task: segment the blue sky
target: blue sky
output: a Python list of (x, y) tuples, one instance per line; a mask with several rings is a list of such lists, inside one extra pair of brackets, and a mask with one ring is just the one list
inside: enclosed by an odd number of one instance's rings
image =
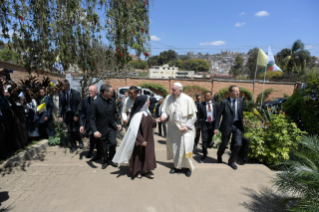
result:
[(284, 48), (290, 48), (296, 39), (301, 39), (312, 55), (319, 56), (319, 0), (268, 0), (264, 1), (256, 0), (154, 0), (150, 9), (150, 28), (152, 55), (157, 55), (161, 52), (170, 49), (176, 50), (179, 54), (185, 54), (189, 51), (214, 54), (226, 49), (233, 51), (246, 52), (250, 49), (256, 47), (260, 47), (267, 53), (269, 45), (274, 54)]

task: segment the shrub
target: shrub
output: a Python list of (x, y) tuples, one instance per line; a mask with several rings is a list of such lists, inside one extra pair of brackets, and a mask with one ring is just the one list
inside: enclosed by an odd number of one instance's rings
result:
[(262, 94), (263, 96), (263, 101), (269, 97), (269, 96), (274, 90), (273, 88), (269, 88), (265, 90), (264, 91), (264, 92), (259, 94), (257, 97), (256, 101), (256, 105), (257, 104), (261, 102)]
[(276, 173), (273, 181), (275, 185), (279, 191), (293, 195), (293, 196), (284, 200), (284, 202), (288, 202), (292, 200), (294, 204), (291, 209), (291, 211), (319, 211), (319, 196), (318, 198), (319, 190), (319, 140), (318, 136), (303, 136), (299, 143), (299, 148), (291, 152), (291, 156), (290, 160), (285, 161), (277, 165), (277, 166), (280, 171)]
[(144, 83), (137, 85), (144, 88), (148, 88), (150, 89), (156, 93), (158, 93), (155, 91), (159, 91), (164, 97), (168, 95), (168, 92), (164, 86), (160, 84), (150, 83)]
[[(245, 100), (252, 100), (252, 94), (249, 90), (245, 88), (239, 87), (240, 92), (239, 96), (240, 94), (240, 96), (245, 95)], [(227, 87), (225, 88), (220, 90), (218, 93), (219, 99), (218, 97), (218, 102), (221, 102), (224, 96), (229, 93), (229, 87)]]
[(61, 144), (61, 140), (60, 137), (52, 138), (54, 137), (49, 137), (48, 142), (49, 145), (51, 146), (60, 145)]
[(317, 134), (319, 131), (319, 74), (311, 74), (311, 76), (308, 82), (307, 81), (307, 86), (303, 94), (303, 100), (302, 105), (301, 116), (302, 122), (307, 132), (311, 134)]
[(207, 92), (208, 90), (200, 86), (194, 85), (191, 85), (183, 87), (183, 92), (192, 97), (195, 99), (196, 95), (196, 94), (200, 93), (203, 97), (206, 91)]
[(130, 65), (134, 68), (137, 69), (145, 69), (147, 66), (147, 62), (145, 61), (140, 60), (136, 60), (134, 61), (130, 61), (129, 64)]
[(284, 113), (278, 114), (272, 113), (269, 109), (269, 112), (260, 113), (256, 111), (253, 113), (246, 112), (244, 116), (245, 126), (245, 137), (250, 139), (249, 158), (253, 161), (259, 162), (267, 165), (271, 165), (289, 159), (289, 154), (290, 150), (297, 148), (299, 139), (301, 138), (301, 135), (306, 133), (298, 128), (295, 123), (291, 123), (291, 120)]
[(301, 92), (301, 90), (295, 90), (292, 96), (287, 99), (287, 101), (283, 104), (284, 110), (288, 116), (290, 116), (301, 129), (304, 129), (301, 122), (301, 116), (303, 101), (303, 95)]

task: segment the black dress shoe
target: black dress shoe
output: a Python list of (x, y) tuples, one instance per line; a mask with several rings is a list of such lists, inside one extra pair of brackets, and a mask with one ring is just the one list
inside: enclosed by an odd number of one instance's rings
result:
[(175, 169), (171, 169), (169, 173), (171, 174), (178, 173), (180, 171), (178, 169), (174, 168)]
[(219, 157), (218, 156), (217, 163), (223, 163), (222, 159), (223, 158)]
[(227, 164), (229, 165), (229, 166), (235, 170), (237, 170), (237, 167), (234, 162), (231, 162)]
[(71, 153), (73, 153), (75, 151), (75, 147), (71, 147), (70, 152)]
[(187, 169), (185, 173), (186, 176), (189, 177), (191, 176), (191, 172), (190, 169)]
[(86, 158), (92, 158), (93, 156), (93, 155), (90, 151), (86, 156)]
[(109, 164), (104, 162), (102, 166), (102, 169), (106, 169), (108, 165)]
[(97, 161), (103, 158), (101, 157), (96, 156), (92, 158), (91, 161)]
[(203, 160), (207, 158), (207, 155), (203, 155), (201, 158), (201, 160)]
[(84, 145), (83, 146), (83, 142), (80, 142), (79, 144), (79, 148), (82, 149), (83, 149)]
[(108, 164), (114, 167), (118, 167), (118, 164), (113, 162), (114, 161), (109, 161)]
[(193, 151), (198, 151), (198, 148), (196, 144), (194, 144)]

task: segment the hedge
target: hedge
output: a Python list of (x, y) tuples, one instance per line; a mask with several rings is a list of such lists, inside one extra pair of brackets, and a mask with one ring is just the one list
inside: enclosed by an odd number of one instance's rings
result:
[(160, 91), (162, 94), (163, 92), (164, 97), (168, 95), (168, 92), (164, 86), (160, 84), (150, 83), (144, 83), (137, 85), (144, 88), (147, 88)]
[(199, 94), (203, 95), (206, 93), (204, 92), (210, 91), (205, 88), (200, 86), (194, 85), (189, 85), (184, 87), (183, 88), (183, 92), (194, 98), (195, 98), (196, 94), (201, 93)]
[[(268, 97), (271, 93), (275, 91), (273, 88), (269, 88), (269, 89), (264, 90), (263, 95), (263, 100)], [(257, 96), (256, 103), (262, 102), (261, 101), (262, 93), (261, 93)]]
[[(227, 88), (221, 89), (218, 93), (218, 102), (221, 102), (224, 95), (229, 92), (229, 87), (225, 87)], [(246, 100), (252, 100), (252, 94), (249, 90), (245, 88), (239, 87), (240, 92), (245, 94), (247, 98)]]

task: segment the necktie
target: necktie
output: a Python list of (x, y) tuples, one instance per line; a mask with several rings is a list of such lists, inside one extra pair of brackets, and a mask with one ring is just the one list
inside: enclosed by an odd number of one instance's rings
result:
[(211, 114), (210, 116), (211, 112), (211, 106), (209, 101), (208, 104), (208, 111), (209, 113), (208, 118), (208, 122), (211, 123), (212, 119), (211, 118)]
[(70, 110), (70, 99), (69, 92), (67, 92), (67, 100), (68, 110)]
[(233, 118), (233, 123), (235, 120), (235, 115), (236, 113), (235, 108), (235, 104), (236, 100), (233, 100), (232, 105), (232, 109), (234, 113)]

